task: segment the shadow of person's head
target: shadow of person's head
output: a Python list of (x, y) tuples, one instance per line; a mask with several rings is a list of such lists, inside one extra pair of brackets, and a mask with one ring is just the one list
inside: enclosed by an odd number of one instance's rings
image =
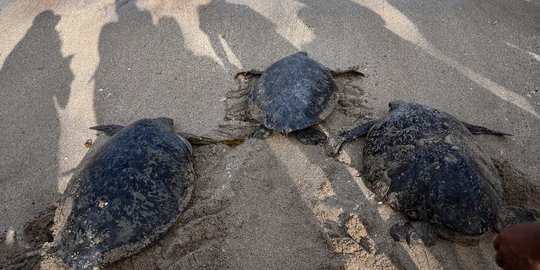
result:
[(143, 11), (137, 7), (137, 0), (115, 0), (115, 10), (119, 20), (123, 20), (124, 19), (130, 14), (139, 12)]
[(34, 26), (40, 26), (44, 28), (54, 28), (59, 22), (61, 18), (61, 16), (56, 14), (52, 11), (51, 10), (47, 10), (40, 13), (34, 18), (33, 23)]

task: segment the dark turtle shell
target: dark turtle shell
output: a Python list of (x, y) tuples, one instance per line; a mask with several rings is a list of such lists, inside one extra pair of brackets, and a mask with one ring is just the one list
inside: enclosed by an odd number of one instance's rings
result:
[(490, 158), (481, 151), (466, 126), (450, 115), (430, 107), (418, 104), (398, 102), (390, 104), (391, 112), (383, 119), (372, 127), (369, 131), (364, 149), (364, 161), (363, 170), (365, 183), (378, 197), (413, 219), (430, 222), (443, 230), (447, 230), (469, 236), (478, 236), (492, 229), (497, 217), (497, 211), (501, 203), (501, 180)]
[(289, 132), (306, 128), (319, 122), (328, 116), (337, 103), (338, 91), (330, 70), (309, 57), (303, 51), (286, 57), (276, 62), (263, 72), (253, 88), (250, 97), (262, 114), (262, 122), (268, 128), (282, 132)]
[(83, 169), (72, 178), (66, 192), (68, 200), (72, 200), (72, 210), (62, 231), (57, 245), (52, 252), (62, 259), (68, 266), (78, 269), (91, 269), (134, 254), (161, 236), (180, 215), (188, 201), (194, 177), (193, 161), (189, 143), (172, 131), (172, 120), (165, 118), (139, 120), (120, 130), (97, 150)]

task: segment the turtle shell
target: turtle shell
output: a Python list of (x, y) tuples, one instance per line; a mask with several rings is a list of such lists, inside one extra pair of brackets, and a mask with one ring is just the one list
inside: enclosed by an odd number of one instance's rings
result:
[(391, 111), (388, 115), (370, 129), (363, 152), (364, 156), (363, 172), (366, 185), (381, 199), (397, 210), (416, 220), (426, 221), (435, 225), (441, 229), (459, 233), (468, 236), (478, 236), (492, 229), (501, 201), (502, 187), (500, 178), (490, 158), (485, 155), (473, 140), (472, 135), (462, 123), (448, 114), (424, 105), (409, 103), (390, 103)]
[(189, 199), (194, 176), (193, 162), (189, 142), (172, 132), (172, 121), (168, 123), (161, 118), (139, 120), (124, 128), (114, 135), (96, 151), (80, 172), (73, 176), (67, 189), (65, 202), (72, 202), (71, 210), (56, 246), (52, 251), (70, 267), (78, 269), (89, 269), (102, 266), (119, 259), (135, 254), (161, 236), (175, 221), (183, 211)]
[(286, 57), (276, 62), (264, 71), (251, 90), (250, 97), (256, 107), (261, 112), (251, 113), (257, 118), (268, 128), (282, 132), (289, 132), (306, 128), (312, 126), (327, 117), (336, 105), (338, 94), (337, 87), (329, 69), (312, 59), (308, 57), (306, 53), (300, 52)]

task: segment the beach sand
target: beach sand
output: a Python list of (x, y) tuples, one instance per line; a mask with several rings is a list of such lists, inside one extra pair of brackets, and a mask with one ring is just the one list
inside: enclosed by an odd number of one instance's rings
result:
[[(534, 1), (448, 2), (437, 3), (382, 1), (185, 1), (181, 4), (173, 1), (41, 1), (34, 3), (0, 0), (0, 87), (3, 97), (0, 101), (0, 169), (0, 268), (29, 269), (39, 265), (44, 269), (57, 269), (54, 263), (38, 260), (42, 243), (51, 240), (50, 229), (54, 214), (53, 208), (88, 149), (84, 145), (89, 138), (95, 143), (89, 150), (96, 149), (104, 139), (87, 128), (99, 124), (127, 124), (142, 117), (173, 117), (177, 131), (213, 136), (233, 122), (223, 119), (233, 102), (230, 93), (238, 90), (237, 72), (265, 68), (282, 57), (301, 50), (332, 69), (357, 68), (367, 76), (338, 79), (343, 99), (325, 122), (334, 134), (386, 114), (389, 100), (402, 100), (426, 104), (450, 113), (460, 120), (515, 134), (511, 137), (475, 136), (475, 140), (500, 168), (508, 204), (540, 208), (540, 168), (537, 161), (540, 150), (540, 35), (538, 17), (540, 4)], [(302, 145), (294, 137), (275, 134), (264, 140), (250, 139), (236, 147), (217, 145), (195, 147), (197, 179), (189, 208), (158, 243), (131, 257), (110, 265), (109, 269), (255, 269), (488, 269), (496, 267), (491, 242), (496, 233), (487, 233), (477, 246), (464, 246), (441, 238), (433, 247), (394, 242), (387, 232), (392, 225), (407, 219), (376, 199), (363, 183), (361, 171), (363, 138), (345, 145), (338, 158), (327, 157), (323, 147)]]

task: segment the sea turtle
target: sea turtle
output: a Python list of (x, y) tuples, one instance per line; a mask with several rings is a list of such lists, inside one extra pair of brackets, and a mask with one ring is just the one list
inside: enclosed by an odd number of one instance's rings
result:
[[(389, 104), (390, 112), (385, 118), (369, 122), (356, 128), (341, 134), (342, 141), (348, 141), (367, 134), (367, 138), (363, 150), (363, 180), (378, 198), (412, 219), (430, 223), (432, 229), (437, 234), (455, 241), (467, 243), (473, 241), (486, 232), (507, 225), (509, 221), (522, 218), (531, 219), (530, 213), (511, 209), (509, 216), (508, 211), (499, 211), (508, 208), (501, 207), (503, 190), (500, 177), (490, 158), (482, 151), (472, 138), (472, 134), (511, 135), (506, 133), (462, 122), (448, 114), (424, 105), (396, 101)], [(404, 230), (410, 232), (411, 225), (400, 225), (391, 229), (395, 235)], [(423, 239), (425, 243), (431, 241)]]
[(249, 85), (249, 109), (252, 117), (257, 121), (263, 124), (266, 128), (287, 134), (294, 132), (299, 140), (306, 144), (317, 144), (327, 139), (325, 128), (320, 127), (310, 128), (322, 121), (332, 112), (338, 102), (339, 92), (332, 75), (350, 74), (363, 76), (363, 74), (353, 69), (342, 71), (333, 71), (309, 57), (306, 52), (298, 52), (281, 59), (274, 63), (264, 71), (251, 70), (245, 73), (238, 73), (255, 79)]
[(67, 218), (63, 227), (56, 236), (52, 248), (46, 253), (54, 258), (58, 258), (71, 268), (80, 269), (93, 269), (134, 254), (162, 236), (183, 212), (189, 201), (194, 180), (194, 172), (191, 145), (187, 140), (173, 132), (173, 120), (168, 118), (140, 119), (125, 127), (116, 125), (100, 126), (91, 128), (113, 136), (97, 149), (80, 171), (73, 176), (66, 190), (66, 196), (62, 203)]

